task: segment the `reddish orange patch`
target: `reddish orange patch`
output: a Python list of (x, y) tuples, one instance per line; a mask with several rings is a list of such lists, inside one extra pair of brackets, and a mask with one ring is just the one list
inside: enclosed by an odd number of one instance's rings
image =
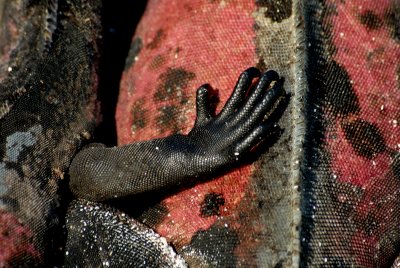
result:
[[(393, 257), (398, 255), (395, 248), (397, 244), (400, 209), (398, 203), (400, 184), (392, 168), (394, 157), (400, 150), (400, 99), (399, 82), (397, 76), (400, 54), (400, 44), (392, 38), (389, 27), (384, 23), (391, 1), (371, 1), (357, 0), (355, 1), (328, 1), (337, 5), (337, 14), (331, 16), (330, 21), (332, 25), (332, 39), (336, 52), (334, 58), (348, 73), (361, 108), (359, 114), (354, 114), (346, 118), (341, 118), (328, 127), (326, 134), (327, 146), (332, 161), (331, 165), (333, 178), (341, 182), (348, 182), (358, 186), (363, 190), (363, 194), (354, 206), (351, 220), (357, 224), (352, 237), (352, 248), (358, 265), (362, 267), (369, 267), (374, 263), (381, 267), (387, 266)], [(370, 159), (358, 155), (345, 136), (342, 125), (355, 119), (364, 120), (374, 125), (383, 137), (384, 147), (380, 152)], [(365, 21), (370, 18), (369, 24)], [(375, 146), (383, 146), (375, 143)]]
[[(383, 23), (386, 13), (390, 6), (390, 1), (346, 1), (342, 3), (335, 1), (337, 8), (337, 15), (331, 17), (332, 29), (332, 39), (336, 52), (334, 59), (345, 68), (349, 75), (355, 92), (358, 98), (361, 108), (358, 118), (365, 120), (377, 126), (383, 136), (387, 148), (386, 152), (371, 160), (364, 159), (356, 154), (344, 137), (340, 120), (327, 131), (327, 136), (330, 143), (329, 147), (331, 151), (333, 172), (337, 174), (339, 180), (353, 183), (362, 186), (379, 175), (385, 173), (391, 162), (390, 151), (400, 151), (400, 106), (399, 81), (397, 81), (397, 72), (399, 67), (400, 49), (400, 44), (393, 39), (389, 30)], [(359, 17), (371, 10), (377, 17), (382, 19), (382, 27), (371, 29), (362, 24)]]
[(7, 212), (0, 210), (0, 267), (10, 264), (13, 260), (25, 258), (40, 260), (40, 254), (38, 250), (34, 246), (32, 243), (32, 232), (24, 226), (21, 223), (15, 216)]
[[(195, 117), (195, 93), (197, 88), (204, 83), (208, 83), (219, 92), (220, 101), (219, 110), (231, 93), (241, 70), (256, 65), (254, 22), (252, 14), (255, 8), (253, 1), (187, 1), (150, 1), (145, 14), (137, 30), (135, 37), (140, 37), (143, 45), (134, 65), (123, 74), (117, 114), (119, 144), (126, 144), (134, 141), (151, 139), (169, 134), (172, 130), (162, 131), (161, 125), (169, 118), (160, 117), (163, 107), (169, 106), (177, 110), (172, 123), (176, 123), (185, 134), (192, 128)], [(157, 231), (178, 246), (188, 243), (192, 235), (200, 229), (206, 229), (218, 219), (239, 214), (234, 211), (245, 194), (247, 184), (253, 167), (247, 166), (212, 181), (201, 184), (170, 197), (164, 201), (170, 213), (158, 227)], [(223, 193), (226, 202), (221, 208), (221, 216), (200, 217), (200, 207), (205, 195), (210, 192)], [(161, 85), (169, 84), (165, 80), (166, 75), (171, 68), (178, 74), (182, 73), (185, 81), (183, 88), (173, 91), (174, 97), (161, 100), (155, 95)], [(132, 128), (134, 116), (141, 115), (145, 117)], [(135, 110), (132, 114), (132, 107), (139, 103)]]

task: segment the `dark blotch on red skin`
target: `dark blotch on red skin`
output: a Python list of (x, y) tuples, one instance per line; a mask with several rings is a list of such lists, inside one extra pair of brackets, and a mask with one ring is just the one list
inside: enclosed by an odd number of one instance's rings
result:
[(165, 33), (163, 29), (159, 29), (156, 33), (154, 38), (153, 39), (149, 44), (147, 44), (146, 48), (150, 49), (154, 49), (159, 47), (160, 46), (162, 41), (165, 37)]
[(326, 79), (325, 98), (331, 111), (337, 116), (346, 116), (350, 114), (356, 114), (360, 112), (360, 107), (358, 99), (354, 91), (351, 83), (350, 78), (347, 72), (344, 68), (334, 61), (329, 64), (327, 72)]
[(391, 30), (391, 32), (392, 38), (398, 42), (400, 42), (400, 2), (397, 0), (393, 0), (391, 5), (385, 15), (385, 21)]
[(179, 110), (176, 106), (172, 105), (166, 105), (168, 106), (164, 106), (159, 109), (159, 113), (157, 117), (157, 126), (158, 126), (161, 133), (163, 133), (170, 130), (174, 133), (178, 133), (181, 128), (179, 123), (179, 119), (178, 119), (180, 114)]
[[(362, 189), (353, 185), (349, 183), (332, 183), (330, 186), (331, 191), (330, 193), (330, 197), (334, 203), (334, 207), (340, 208), (339, 210), (341, 214), (345, 217), (351, 217), (352, 213), (354, 212), (354, 208), (362, 197), (364, 193)], [(343, 197), (347, 201), (343, 202)]]
[(195, 74), (187, 71), (182, 68), (168, 68), (167, 71), (160, 75), (159, 80), (161, 81), (157, 88), (156, 93), (155, 91), (154, 97), (155, 101), (162, 101), (180, 99), (182, 98), (180, 93), (177, 95), (178, 92), (187, 87), (188, 83), (195, 78)]
[(220, 215), (220, 207), (224, 205), (225, 204), (225, 200), (222, 194), (218, 194), (213, 192), (206, 195), (205, 195), (204, 199), (201, 205), (200, 212), (201, 216), (204, 217), (216, 216)]
[(372, 236), (378, 232), (379, 230), (379, 224), (378, 226), (379, 220), (371, 213), (369, 214), (368, 214), (366, 218), (365, 218), (361, 221), (358, 222), (359, 226), (359, 228), (364, 230), (364, 231), (367, 235)]
[(143, 43), (141, 38), (137, 37), (132, 42), (126, 60), (124, 69), (127, 70), (132, 67), (132, 66), (135, 62), (135, 59), (136, 57), (140, 52), (143, 46)]
[(373, 30), (378, 29), (382, 26), (382, 22), (378, 15), (376, 15), (373, 11), (369, 10), (360, 15), (359, 19), (361, 23), (361, 24), (365, 25), (368, 30)]
[(204, 256), (209, 262), (213, 264), (213, 267), (236, 267), (236, 258), (234, 254), (234, 251), (239, 242), (238, 236), (236, 232), (228, 227), (224, 227), (213, 225), (209, 229), (205, 230), (200, 230), (193, 236), (188, 250), (192, 249), (196, 252), (200, 252), (201, 256)]
[(398, 255), (398, 250), (400, 247), (400, 230), (398, 230), (397, 226), (395, 227), (389, 231), (384, 233), (383, 236), (379, 237), (379, 244), (378, 251), (377, 255), (375, 259), (377, 263), (376, 262), (376, 267), (391, 267)]
[(386, 149), (385, 141), (381, 133), (378, 128), (373, 124), (364, 120), (358, 119), (351, 122), (346, 122), (342, 124), (345, 136), (347, 140), (351, 145), (354, 150), (358, 155), (366, 158), (371, 159), (377, 154), (384, 152)]
[(280, 1), (272, 0), (256, 0), (256, 4), (261, 7), (266, 7), (267, 11), (265, 12), (265, 16), (269, 18), (273, 21), (278, 23), (285, 19), (289, 18), (292, 14), (292, 0), (278, 0)]
[(166, 60), (164, 56), (160, 55), (156, 55), (152, 60), (150, 64), (150, 69), (152, 70), (156, 70), (162, 66), (166, 63)]
[(393, 160), (393, 162), (391, 164), (391, 169), (396, 179), (400, 180), (400, 153), (397, 153)]
[(144, 98), (140, 98), (132, 107), (131, 113), (132, 115), (132, 130), (141, 129), (147, 126), (147, 121), (148, 111), (145, 109), (144, 104)]
[(160, 81), (153, 96), (155, 103), (162, 103), (162, 105), (158, 111), (157, 121), (160, 133), (164, 133), (167, 131), (178, 132), (182, 128), (181, 123), (184, 123), (178, 118), (181, 114), (180, 109), (188, 101), (184, 89), (187, 88), (189, 82), (195, 78), (195, 73), (189, 72), (182, 68), (168, 68), (165, 72), (160, 75), (158, 80)]

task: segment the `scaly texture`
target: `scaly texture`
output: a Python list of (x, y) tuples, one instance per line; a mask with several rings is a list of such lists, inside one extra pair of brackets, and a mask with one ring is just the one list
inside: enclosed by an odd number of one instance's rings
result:
[[(301, 49), (303, 42), (297, 35), (302, 27), (295, 27), (301, 19), (297, 6), (292, 7), (291, 1), (280, 1), (280, 7), (275, 6), (273, 1), (149, 1), (146, 11), (136, 31), (121, 83), (121, 90), (117, 112), (119, 142), (123, 144), (147, 138), (154, 138), (179, 131), (186, 133), (192, 124), (195, 112), (194, 97), (196, 85), (206, 82), (219, 92), (220, 104), (225, 102), (236, 79), (237, 69), (243, 69), (249, 66), (257, 66), (263, 69), (274, 69), (285, 78), (284, 89), (292, 95), (291, 102), (278, 123), (284, 130), (279, 140), (263, 154), (255, 164), (238, 169), (210, 181), (173, 195), (143, 213), (140, 219), (154, 228), (177, 248), (178, 252), (197, 265), (231, 266), (247, 265), (272, 267), (276, 265), (291, 265), (298, 257), (299, 248), (297, 227), (300, 219), (298, 186), (301, 141), (302, 135), (302, 101), (305, 80), (300, 62), (304, 62)], [(278, 10), (285, 11), (277, 15)]]
[(400, 3), (396, 1), (327, 1), (323, 3), (311, 3), (306, 7), (308, 48), (307, 78), (309, 82), (308, 107), (307, 111), (308, 129), (304, 167), (303, 188), (305, 192), (302, 235), (303, 265), (335, 267), (389, 267), (399, 254), (400, 244), (400, 233), (398, 229), (400, 217), (400, 206), (398, 201), (400, 196), (399, 170), (400, 129), (398, 125), (400, 112), (399, 61), (400, 55), (399, 32), (399, 13)]
[[(148, 190), (168, 186), (173, 191), (140, 195), (144, 187), (118, 185), (119, 180), (133, 179), (145, 169), (126, 175), (126, 159), (147, 141), (118, 149), (92, 148), (82, 150), (71, 167), (72, 191), (88, 199), (108, 201), (108, 206), (83, 200), (72, 201), (68, 215), (66, 265), (92, 264), (119, 265), (126, 260), (142, 261), (142, 253), (150, 252), (146, 261), (155, 265), (185, 264), (158, 235), (110, 206), (122, 209), (164, 236), (189, 265), (196, 267), (246, 266), (281, 267), (398, 267), (400, 257), (399, 206), (400, 149), (399, 108), (400, 5), (398, 0), (361, 1), (325, 0), (316, 1), (272, 0), (150, 0), (133, 39), (122, 80), (117, 113), (119, 144), (155, 139), (171, 151), (178, 150), (181, 154), (168, 164), (164, 157), (150, 157), (152, 165), (159, 160), (161, 168), (155, 177), (160, 178), (180, 163), (190, 163), (197, 173), (184, 172), (183, 177), (166, 176), (166, 180), (147, 181), (149, 173), (143, 174)], [(0, 1), (2, 29), (0, 43), (1, 62), (0, 67), (0, 266), (54, 264), (62, 263), (62, 258), (53, 257), (63, 250), (63, 239), (59, 242), (68, 201), (62, 179), (73, 156), (83, 140), (90, 138), (96, 117), (97, 62), (100, 13), (96, 1)], [(238, 74), (250, 66), (257, 66), (260, 70), (274, 69), (285, 79), (284, 88), (292, 96), (278, 123), (283, 133), (255, 163), (220, 176), (206, 167), (200, 168), (181, 156), (202, 154), (185, 138), (195, 121), (195, 88), (206, 82), (217, 91), (221, 103), (226, 103)], [(177, 183), (197, 174), (218, 175), (214, 180), (183, 189)], [(205, 99), (200, 90), (197, 113), (205, 122), (208, 117)], [(206, 148), (212, 148), (214, 142), (200, 134)], [(208, 100), (217, 106), (217, 114), (222, 106), (216, 102), (215, 94)], [(135, 194), (116, 201), (111, 199), (130, 193)], [(165, 258), (153, 259), (160, 251)], [(101, 185), (91, 185), (95, 180), (102, 181)], [(116, 180), (102, 180), (107, 179), (116, 174)]]
[[(120, 142), (124, 143), (147, 137), (155, 137), (190, 126), (194, 105), (186, 100), (191, 93), (192, 84), (204, 78), (217, 89), (222, 100), (226, 98), (225, 86), (233, 83), (234, 66), (257, 65), (262, 68), (275, 68), (285, 79), (285, 89), (293, 94), (289, 107), (279, 123), (286, 130), (280, 140), (264, 154), (252, 168), (246, 167), (225, 176), (169, 197), (143, 214), (142, 219), (168, 238), (179, 249), (197, 264), (202, 261), (216, 265), (303, 266), (328, 266), (384, 267), (391, 264), (399, 253), (398, 227), (399, 127), (399, 5), (398, 1), (260, 1), (254, 3), (234, 1), (149, 1), (148, 7), (133, 39), (131, 52), (121, 84), (120, 106), (117, 112)], [(301, 236), (296, 232), (301, 228)]]
[[(133, 143), (125, 146), (110, 148), (95, 146), (85, 149), (78, 153), (71, 164), (70, 171), (70, 188), (76, 197), (99, 201), (125, 198), (125, 202), (129, 202), (129, 197), (144, 194), (155, 198), (159, 197), (161, 192), (176, 190), (193, 182), (198, 183), (239, 165), (261, 151), (265, 144), (273, 144), (280, 132), (275, 125), (285, 101), (279, 102), (279, 98), (285, 100), (282, 80), (275, 71), (267, 71), (253, 84), (253, 79), (261, 75), (256, 68), (250, 68), (242, 73), (231, 96), (221, 111), (215, 117), (209, 101), (207, 85), (198, 88), (196, 105), (197, 109), (195, 125), (187, 135), (176, 134), (163, 138)], [(79, 235), (74, 233), (81, 228), (75, 226), (82, 214), (80, 206), (70, 210), (69, 217), (76, 220), (67, 224), (68, 230), (67, 248), (70, 253), (66, 257), (68, 261), (83, 259), (73, 248), (79, 245), (73, 237), (83, 237), (81, 241), (105, 241), (113, 231), (104, 232), (95, 230), (108, 230), (101, 226), (102, 221), (93, 222), (95, 216), (83, 219), (84, 227), (88, 221), (87, 231), (81, 231)], [(106, 256), (113, 254), (120, 259), (135, 266), (141, 265), (142, 260), (136, 257), (146, 253), (122, 254), (134, 240), (144, 241), (146, 237), (138, 238), (140, 233), (130, 235), (126, 234), (127, 241), (107, 249), (98, 249)], [(158, 249), (150, 243), (144, 249), (150, 252), (145, 255), (152, 259), (158, 259)], [(115, 221), (107, 226), (123, 224)], [(134, 246), (136, 251), (142, 248)]]
[[(3, 66), (3, 79), (0, 88), (0, 206), (1, 219), (0, 242), (10, 241), (7, 245), (2, 245), (0, 251), (0, 266), (29, 266), (42, 265), (60, 261), (60, 255), (63, 250), (62, 225), (64, 221), (66, 208), (64, 175), (74, 154), (83, 140), (89, 139), (96, 120), (97, 54), (100, 25), (99, 14), (99, 4), (76, 1), (58, 1), (57, 11), (52, 10), (46, 1), (7, 1), (5, 5), (6, 11), (2, 13), (6, 29), (2, 34), (10, 36), (10, 40), (18, 40), (7, 44), (13, 47), (3, 46), (4, 57), (9, 59)], [(10, 16), (8, 8), (20, 15)], [(48, 17), (58, 15), (54, 21)]]

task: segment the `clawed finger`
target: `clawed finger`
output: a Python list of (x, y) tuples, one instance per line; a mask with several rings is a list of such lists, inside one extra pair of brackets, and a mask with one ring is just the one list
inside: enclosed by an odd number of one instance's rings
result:
[[(249, 144), (249, 141), (255, 140), (255, 137), (263, 137), (259, 135), (264, 132), (269, 128), (265, 118), (266, 114), (275, 106), (279, 106), (280, 101), (277, 100), (281, 98), (286, 95), (283, 86), (283, 79), (279, 79), (272, 87), (270, 90), (264, 92), (262, 96), (254, 106), (252, 110), (247, 111), (241, 115), (242, 117), (236, 116), (230, 124), (235, 130), (232, 136), (237, 140), (243, 140), (243, 145)], [(240, 111), (240, 113), (244, 111)], [(254, 143), (250, 142), (250, 144)]]
[(235, 117), (235, 121), (238, 122), (246, 118), (253, 117), (252, 113), (255, 107), (260, 101), (265, 99), (266, 94), (273, 95), (277, 94), (272, 88), (272, 92), (267, 90), (271, 83), (271, 82), (279, 80), (279, 75), (275, 71), (271, 70), (263, 74), (253, 91), (250, 93), (249, 97), (243, 107), (239, 109), (238, 113)]
[(208, 100), (208, 85), (203, 85), (197, 90), (196, 101), (196, 109), (197, 113), (196, 117), (195, 126), (198, 126), (203, 124), (207, 122), (211, 117), (210, 106)]
[(239, 78), (235, 87), (234, 91), (228, 100), (226, 104), (222, 110), (219, 116), (220, 118), (224, 118), (230, 115), (236, 111), (240, 106), (243, 102), (245, 98), (247, 92), (252, 83), (253, 79), (258, 77), (260, 76), (260, 72), (257, 68), (251, 67), (242, 73)]
[(274, 128), (278, 129), (274, 122), (267, 122), (269, 123), (264, 123), (257, 126), (254, 130), (235, 146), (234, 153), (234, 154), (238, 156), (247, 152), (248, 152), (258, 144), (262, 142), (265, 138)]
[(275, 104), (280, 97), (284, 96), (285, 92), (283, 88), (283, 79), (279, 79), (273, 86), (270, 90), (266, 91), (262, 98), (258, 101), (248, 117), (247, 124), (251, 125), (255, 124), (263, 119), (265, 115)]

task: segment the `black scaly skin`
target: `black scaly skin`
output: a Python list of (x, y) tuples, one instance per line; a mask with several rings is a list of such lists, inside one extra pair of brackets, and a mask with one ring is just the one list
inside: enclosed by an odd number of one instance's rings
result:
[[(99, 1), (62, 0), (34, 1), (4, 1), (3, 20), (6, 16), (13, 18), (2, 23), (15, 23), (17, 41), (3, 72), (0, 87), (0, 211), (19, 220), (24, 231), (32, 236), (18, 238), (11, 237), (14, 244), (0, 251), (15, 255), (0, 260), (0, 265), (21, 266), (54, 265), (60, 262), (63, 248), (62, 227), (65, 216), (66, 204), (65, 195), (66, 185), (64, 176), (72, 158), (84, 140), (89, 139), (95, 126), (96, 116), (96, 97), (99, 42), (101, 27), (100, 15), (101, 6)], [(8, 235), (7, 230), (17, 228), (3, 221), (0, 225), (0, 239)], [(15, 245), (20, 248), (20, 252), (11, 252)], [(0, 258), (7, 255), (0, 254)]]
[[(253, 79), (259, 76), (259, 71), (253, 67), (242, 73), (232, 95), (221, 112), (213, 118), (207, 99), (207, 86), (200, 87), (197, 92), (197, 117), (194, 127), (188, 135), (173, 135), (165, 138), (142, 142), (114, 148), (92, 147), (83, 150), (77, 154), (70, 167), (70, 188), (77, 197), (93, 201), (99, 201), (173, 187), (193, 179), (197, 181), (201, 178), (212, 176), (216, 173), (225, 170), (246, 157), (255, 146), (260, 143), (273, 126), (274, 122), (264, 120), (264, 116), (273, 106), (276, 100), (284, 94), (282, 82), (275, 71), (269, 71), (262, 75), (255, 87), (249, 91)], [(270, 85), (272, 81), (276, 81), (270, 90), (266, 90)]]
[(76, 200), (71, 204), (67, 219), (67, 226), (68, 238), (65, 253), (64, 267), (186, 267), (185, 261), (167, 244), (166, 239), (161, 237), (151, 229), (126, 215), (100, 204), (83, 200)]
[[(66, 198), (65, 191), (66, 172), (73, 156), (85, 140), (89, 139), (95, 126), (97, 109), (96, 93), (98, 69), (99, 39), (101, 28), (99, 17), (101, 7), (99, 1), (61, 0), (21, 1), (22, 10), (26, 13), (21, 18), (19, 41), (8, 63), (10, 70), (0, 83), (0, 209), (18, 217), (22, 224), (32, 232), (33, 237), (20, 242), (33, 245), (43, 256), (26, 256), (22, 253), (7, 264), (13, 266), (59, 265), (63, 261), (65, 266), (115, 266), (130, 265), (135, 267), (184, 266), (184, 261), (153, 231), (123, 214), (93, 201), (100, 201), (162, 189), (175, 188), (179, 185), (206, 179), (235, 166), (257, 151), (267, 134), (275, 130), (274, 123), (276, 118), (264, 118), (266, 114), (271, 113), (277, 100), (284, 95), (283, 82), (274, 71), (267, 71), (254, 85), (253, 80), (260, 76), (258, 69), (250, 68), (241, 75), (234, 92), (221, 113), (214, 117), (207, 100), (207, 86), (200, 87), (197, 96), (197, 118), (193, 130), (187, 135), (175, 135), (162, 139), (137, 143), (118, 148), (97, 147), (84, 149), (76, 157), (70, 169), (70, 183), (73, 193), (79, 198), (70, 204), (67, 219), (67, 246), (63, 247), (62, 229), (65, 213)], [(65, 254), (64, 261), (59, 255), (63, 250)]]
[(213, 117), (207, 98), (208, 92), (206, 84), (197, 90), (197, 117), (194, 127), (188, 135), (173, 135), (165, 138), (135, 143), (121, 147), (107, 148), (100, 146), (94, 146), (84, 149), (77, 154), (70, 167), (70, 187), (75, 196), (81, 199), (71, 205), (67, 220), (68, 238), (65, 257), (67, 264), (72, 266), (92, 263), (115, 266), (126, 265), (137, 267), (180, 267), (185, 265), (184, 261), (174, 253), (158, 235), (126, 216), (97, 203), (89, 202), (82, 200), (101, 201), (138, 194), (151, 191), (176, 187), (194, 180), (199, 180), (235, 166), (256, 150), (268, 135), (276, 127), (273, 120), (265, 117), (279, 99), (284, 96), (283, 81), (275, 71), (266, 71), (254, 85), (253, 80), (261, 75), (256, 68), (250, 68), (241, 74), (234, 91), (222, 110), (217, 116)]

